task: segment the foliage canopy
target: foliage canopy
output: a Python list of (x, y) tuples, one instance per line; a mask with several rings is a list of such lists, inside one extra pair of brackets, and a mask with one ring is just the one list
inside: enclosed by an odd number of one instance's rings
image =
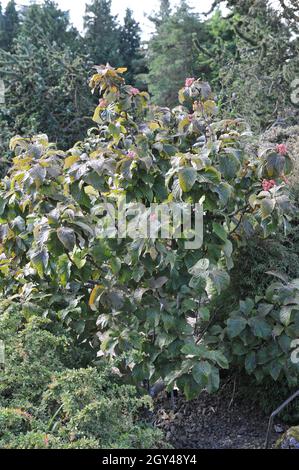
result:
[[(127, 354), (123, 373), (130, 373), (135, 381), (164, 379), (170, 387), (176, 382), (188, 397), (196, 396), (204, 387), (213, 392), (219, 386), (219, 369), (230, 366), (220, 343), (212, 345), (206, 342), (204, 333), (211, 318), (210, 304), (214, 296), (225, 290), (229, 283), (229, 272), (233, 265), (233, 252), (253, 231), (262, 229), (265, 236), (288, 224), (292, 209), (284, 180), (292, 165), (286, 152), (274, 146), (266, 149), (258, 156), (247, 148), (248, 128), (242, 120), (215, 120), (217, 110), (209, 84), (190, 78), (179, 92), (180, 105), (172, 109), (150, 106), (148, 94), (126, 84), (122, 76), (126, 69), (114, 69), (108, 65), (96, 67), (98, 72), (91, 78), (91, 89), (101, 97), (93, 118), (97, 126), (89, 131), (87, 138), (66, 152), (60, 151), (43, 134), (32, 138), (14, 137), (11, 142), (11, 149), (16, 155), (8, 175), (1, 183), (0, 273), (5, 295), (18, 299), (23, 307), (42, 312), (43, 316), (60, 319), (85, 347), (97, 350), (108, 356)], [(105, 218), (102, 213), (102, 204), (108, 201), (116, 204), (125, 195), (128, 202), (143, 202), (150, 216), (150, 203), (203, 203), (204, 215), (204, 242), (200, 249), (184, 249), (189, 234), (184, 232), (181, 239), (175, 235), (177, 227), (172, 226), (173, 240), (161, 238), (104, 238)], [(268, 191), (262, 188), (263, 177), (276, 180)]]

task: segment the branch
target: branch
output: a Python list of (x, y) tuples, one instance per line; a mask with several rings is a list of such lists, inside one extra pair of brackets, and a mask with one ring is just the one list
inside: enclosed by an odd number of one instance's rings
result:
[(214, 58), (212, 54), (211, 54), (204, 48), (200, 45), (197, 38), (194, 38), (193, 41), (195, 48), (200, 52), (201, 52), (207, 56), (212, 59)]
[(246, 35), (239, 29), (237, 25), (234, 25), (234, 29), (237, 34), (246, 42), (248, 43), (254, 47), (258, 47), (259, 44), (253, 40), (253, 39)]
[(61, 129), (64, 131), (66, 131), (72, 128), (75, 123), (86, 121), (88, 120), (88, 121), (92, 120), (92, 118), (88, 116), (84, 116), (79, 118), (79, 117), (75, 119), (67, 126)]
[(224, 0), (214, 0), (214, 1), (210, 9), (207, 13), (203, 13), (204, 16), (207, 16), (213, 12)]
[[(298, 22), (299, 20), (299, 15), (296, 14), (296, 11), (292, 11), (294, 10), (290, 7), (289, 7), (286, 5), (284, 0), (279, 0), (279, 2), (285, 13), (287, 17), (292, 19), (296, 22)], [(296, 8), (295, 6), (294, 8)]]

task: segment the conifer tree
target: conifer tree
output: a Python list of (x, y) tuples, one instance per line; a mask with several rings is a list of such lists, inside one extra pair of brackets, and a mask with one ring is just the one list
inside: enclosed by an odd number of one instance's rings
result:
[(76, 29), (71, 26), (68, 12), (62, 11), (53, 0), (46, 0), (42, 5), (36, 4), (32, 4), (21, 9), (22, 21), (20, 31), (20, 35), (22, 35), (25, 40), (38, 47), (42, 43), (48, 46), (55, 44), (59, 47), (63, 48), (68, 45), (73, 51), (79, 48), (79, 35)]
[(108, 62), (114, 66), (120, 65), (120, 55), (119, 51), (120, 47), (120, 34), (119, 27), (116, 16), (112, 15), (111, 10), (111, 0), (92, 0), (94, 1), (86, 6), (86, 13), (84, 18), (85, 38), (85, 42), (86, 48), (94, 64), (104, 64)]
[(0, 48), (8, 51), (12, 50), (13, 40), (16, 37), (19, 26), (19, 16), (16, 8), (16, 4), (14, 0), (10, 0), (7, 5), (4, 14), (3, 14), (1, 9), (0, 20)]
[(77, 31), (72, 28), (69, 21), (68, 14), (60, 10), (52, 0), (47, 0), (43, 5), (34, 4), (21, 9), (19, 34), (14, 38), (14, 46), (12, 51), (0, 50), (0, 77), (4, 80), (5, 88), (5, 104), (0, 109), (0, 134), (2, 138), (0, 144), (1, 154), (6, 155), (8, 147), (9, 139), (15, 134), (28, 135), (42, 131), (48, 133), (52, 140), (58, 142), (64, 149), (82, 137), (88, 125), (92, 104), (88, 84), (88, 79), (92, 66), (85, 54), (79, 50), (80, 40)]
[(186, 77), (197, 77), (201, 76), (201, 67), (198, 61), (198, 50), (195, 45), (195, 38), (199, 44), (207, 41), (208, 35), (205, 26), (199, 19), (197, 14), (193, 12), (186, 2), (181, 2), (178, 8), (172, 13), (170, 13), (169, 2), (162, 0), (159, 13), (153, 18), (156, 28), (155, 33), (149, 42), (147, 57), (149, 73), (145, 78), (148, 84), (149, 90), (153, 96), (156, 103), (164, 103), (171, 106), (176, 102), (177, 98), (176, 90), (181, 87), (184, 82)]
[(123, 65), (127, 67), (128, 71), (126, 75), (126, 81), (131, 84), (135, 83), (135, 75), (139, 71), (141, 55), (140, 50), (141, 45), (140, 30), (139, 24), (134, 19), (132, 10), (127, 9), (124, 19), (124, 23), (120, 30), (120, 56)]

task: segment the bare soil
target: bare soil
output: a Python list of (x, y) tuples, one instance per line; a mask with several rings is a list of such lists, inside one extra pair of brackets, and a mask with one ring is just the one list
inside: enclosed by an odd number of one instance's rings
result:
[[(175, 448), (180, 449), (257, 449), (264, 448), (269, 417), (252, 401), (246, 399), (243, 394), (237, 393), (234, 382), (230, 381), (222, 387), (218, 393), (211, 395), (203, 393), (196, 399), (188, 402), (181, 394), (172, 399), (164, 392), (155, 400), (154, 424), (165, 432), (167, 441)], [(278, 424), (271, 434), (271, 447), (275, 444), (280, 435), (288, 426)]]

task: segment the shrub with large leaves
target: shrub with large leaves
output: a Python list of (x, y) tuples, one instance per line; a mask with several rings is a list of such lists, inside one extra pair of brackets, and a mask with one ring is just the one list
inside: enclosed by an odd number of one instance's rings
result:
[(268, 272), (279, 279), (268, 287), (264, 296), (258, 296), (254, 299), (248, 298), (240, 302), (239, 307), (230, 314), (224, 325), (215, 324), (210, 330), (209, 334), (206, 338), (206, 342), (212, 344), (220, 342), (225, 346), (225, 354), (234, 365), (244, 368), (247, 373), (254, 376), (258, 383), (269, 377), (276, 381), (286, 379), (289, 386), (294, 388), (298, 383), (299, 372), (298, 353), (299, 321), (299, 299), (298, 295), (299, 279), (289, 281), (282, 273)]
[[(205, 343), (204, 334), (211, 317), (210, 307), (211, 298), (229, 285), (229, 271), (233, 266), (232, 255), (237, 245), (246, 242), (247, 235), (262, 227), (266, 236), (283, 224), (287, 227), (291, 213), (284, 178), (291, 168), (289, 156), (272, 147), (259, 156), (249, 152), (247, 144), (250, 132), (242, 120), (215, 120), (217, 109), (209, 84), (190, 78), (179, 93), (179, 105), (173, 109), (150, 106), (148, 94), (125, 84), (121, 74), (126, 70), (100, 66), (91, 81), (92, 90), (101, 96), (93, 118), (97, 126), (90, 130), (84, 142), (80, 142), (67, 152), (58, 151), (43, 134), (31, 139), (17, 137), (11, 140), (11, 148), (15, 153), (12, 169), (1, 184), (0, 201), (0, 266), (1, 284), (4, 294), (18, 299), (24, 310), (29, 306), (45, 316), (56, 317), (76, 335), (79, 342), (106, 355), (127, 354), (122, 373), (129, 373), (137, 381), (144, 379), (154, 381), (162, 377), (170, 388), (175, 383), (191, 398), (203, 389), (216, 390), (219, 383), (219, 368), (228, 368), (228, 362), (218, 346), (213, 349)], [(177, 237), (177, 227), (170, 225), (171, 239), (103, 237), (106, 217), (102, 209), (106, 202), (117, 205), (124, 195), (128, 202), (142, 202), (146, 208), (144, 216), (150, 215), (150, 203), (202, 203), (204, 212), (204, 244), (198, 249), (186, 249), (185, 244), (191, 234), (187, 230)], [(268, 178), (275, 178), (266, 192), (262, 187), (262, 180)]]

